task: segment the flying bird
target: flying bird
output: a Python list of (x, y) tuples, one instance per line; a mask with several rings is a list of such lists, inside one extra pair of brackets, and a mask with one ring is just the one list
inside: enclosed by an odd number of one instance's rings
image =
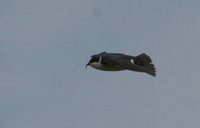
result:
[(156, 71), (153, 63), (152, 62), (150, 57), (144, 53), (141, 54), (137, 56), (133, 56), (120, 53), (112, 53), (102, 52), (98, 54), (96, 54), (91, 56), (91, 58), (87, 64), (86, 65), (86, 69), (88, 65), (96, 69), (102, 70), (105, 71), (117, 71), (128, 70), (132, 71), (143, 72), (155, 77), (156, 75)]

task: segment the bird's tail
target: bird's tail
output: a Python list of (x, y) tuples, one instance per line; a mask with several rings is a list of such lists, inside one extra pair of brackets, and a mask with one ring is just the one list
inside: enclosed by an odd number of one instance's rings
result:
[(141, 54), (135, 57), (134, 62), (135, 60), (135, 65), (138, 65), (138, 69), (140, 69), (138, 71), (144, 72), (155, 77), (156, 75), (156, 70), (154, 66), (155, 65), (153, 65), (150, 57), (144, 53)]

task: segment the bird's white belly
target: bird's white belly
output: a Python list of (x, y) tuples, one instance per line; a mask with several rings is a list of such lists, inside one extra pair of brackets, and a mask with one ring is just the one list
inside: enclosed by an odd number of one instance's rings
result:
[(115, 66), (109, 67), (97, 62), (94, 62), (90, 64), (91, 67), (92, 65), (92, 67), (100, 70), (109, 71), (116, 71), (125, 70), (125, 69), (118, 66)]

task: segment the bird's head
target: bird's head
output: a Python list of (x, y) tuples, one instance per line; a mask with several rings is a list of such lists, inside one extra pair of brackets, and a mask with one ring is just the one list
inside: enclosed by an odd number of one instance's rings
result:
[(95, 55), (91, 56), (91, 58), (88, 63), (87, 63), (85, 67), (87, 68), (88, 65), (94, 67), (99, 66), (97, 65), (101, 65), (102, 57), (98, 55)]

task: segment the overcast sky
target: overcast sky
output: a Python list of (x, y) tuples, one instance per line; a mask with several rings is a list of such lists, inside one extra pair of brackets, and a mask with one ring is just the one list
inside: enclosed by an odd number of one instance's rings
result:
[[(200, 0), (0, 0), (0, 128), (200, 128), (200, 27)], [(89, 67), (85, 70), (85, 65), (92, 55), (103, 51), (124, 53), (135, 56), (144, 52), (150, 56), (157, 70), (157, 77), (153, 77), (144, 73), (130, 72), (132, 71), (110, 72), (99, 71)]]

